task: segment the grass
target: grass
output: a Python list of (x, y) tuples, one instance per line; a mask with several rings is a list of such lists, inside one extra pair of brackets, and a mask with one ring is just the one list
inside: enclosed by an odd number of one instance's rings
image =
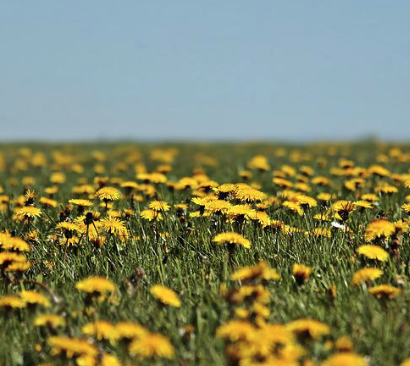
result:
[[(100, 354), (114, 354), (122, 364), (207, 365), (224, 365), (230, 362), (223, 353), (227, 342), (215, 336), (217, 329), (232, 319), (234, 306), (223, 296), (219, 287), (240, 288), (240, 284), (229, 280), (233, 270), (265, 261), (281, 275), (281, 281), (271, 281), (265, 285), (270, 294), (268, 323), (285, 324), (297, 319), (312, 318), (331, 326), (329, 334), (302, 344), (306, 351), (299, 364), (309, 360), (319, 365), (336, 350), (333, 342), (342, 335), (352, 338), (354, 352), (364, 357), (370, 365), (399, 365), (410, 353), (410, 334), (409, 237), (407, 232), (398, 234), (400, 257), (391, 254), (386, 262), (367, 261), (356, 254), (356, 249), (365, 242), (364, 233), (370, 221), (382, 217), (392, 222), (409, 217), (401, 208), (410, 192), (403, 184), (409, 174), (410, 145), (394, 146), (367, 143), (363, 144), (280, 145), (266, 144), (172, 144), (74, 144), (61, 146), (41, 144), (3, 144), (0, 148), (0, 180), (1, 188), (0, 231), (7, 231), (29, 243), (31, 249), (27, 256), (32, 268), (22, 274), (3, 274), (0, 284), (0, 296), (20, 293), (24, 289), (38, 291), (50, 300), (52, 306), (15, 309), (0, 308), (0, 365), (76, 364), (76, 357), (65, 359), (60, 355), (55, 355), (47, 340), (54, 334), (85, 338), (81, 327), (90, 322), (103, 319), (113, 323), (127, 320), (140, 324), (150, 331), (165, 335), (175, 348), (175, 358), (131, 358), (126, 346), (104, 340), (90, 339)], [(276, 200), (262, 209), (273, 219), (300, 231), (289, 234), (284, 230), (261, 226), (250, 220), (242, 224), (227, 220), (226, 215), (212, 213), (208, 216), (191, 217), (190, 213), (200, 210), (190, 199), (199, 192), (191, 187), (171, 190), (167, 184), (144, 183), (137, 175), (141, 171), (154, 172), (164, 163), (172, 168), (167, 174), (167, 182), (177, 182), (184, 177), (199, 177), (200, 173), (219, 184), (244, 182), (258, 184), (259, 190)], [(83, 183), (99, 188), (97, 177), (108, 177), (106, 185), (119, 188), (122, 181), (134, 181), (141, 185), (133, 205), (127, 197), (111, 203), (124, 222), (130, 237), (124, 241), (110, 233), (101, 234), (107, 241), (101, 246), (91, 243), (84, 234), (79, 245), (64, 247), (65, 238), (55, 227), (60, 221), (60, 212), (67, 207), (69, 199), (78, 198), (71, 189)], [(325, 212), (331, 206), (307, 208), (302, 216), (284, 207), (283, 189), (272, 183), (273, 172), (279, 173), (295, 185), (304, 179), (310, 191), (302, 193), (296, 185), (291, 190), (316, 198), (321, 191), (333, 194), (332, 202), (339, 200), (358, 201), (363, 193), (374, 193), (376, 188), (386, 183), (398, 189), (394, 194), (377, 193), (378, 203), (369, 209), (352, 211), (346, 224), (348, 232), (332, 227), (331, 221), (322, 222), (314, 219), (314, 215)], [(75, 288), (77, 282), (89, 276), (107, 277), (116, 284), (115, 301), (86, 302), (86, 296)], [(216, 234), (230, 231), (239, 232), (252, 243), (250, 249), (239, 248), (230, 256), (227, 247), (215, 245), (212, 241)], [(36, 192), (35, 206), (41, 208), (42, 215), (28, 223), (15, 218), (14, 214), (24, 203), (22, 196), (29, 187)], [(161, 304), (149, 293), (153, 284), (163, 284), (177, 293), (183, 304), (179, 309)], [(382, 277), (366, 285), (353, 287), (350, 280), (356, 271), (367, 266), (383, 269)], [(170, 211), (162, 212), (163, 221), (147, 221), (139, 215), (156, 198), (170, 203)], [(34, 326), (35, 317), (44, 313), (59, 314), (65, 318), (66, 326), (55, 330)], [(368, 293), (368, 287), (384, 283), (400, 288), (401, 294), (391, 299), (380, 299)], [(291, 270), (296, 262), (312, 267), (314, 273), (299, 287)], [(270, 165), (268, 172), (246, 167), (255, 155), (265, 155)], [(50, 198), (57, 202), (57, 207), (41, 207), (39, 197), (48, 197), (45, 188), (58, 185), (58, 192)], [(349, 159), (357, 170), (344, 169), (342, 174), (334, 174), (341, 159)], [(348, 190), (343, 183), (354, 178), (363, 178), (363, 187)], [(109, 214), (94, 196), (82, 195), (91, 200), (102, 218)], [(332, 186), (324, 187), (313, 184), (312, 179), (318, 176), (328, 177)], [(308, 235), (317, 227), (331, 230), (331, 237)], [(390, 172), (385, 176), (379, 176), (368, 169), (380, 164)], [(375, 242), (392, 254), (392, 237)], [(54, 172), (64, 172), (65, 182), (49, 182)], [(180, 216), (173, 204), (187, 203), (187, 214)], [(313, 168), (313, 176), (298, 176), (303, 165)], [(252, 173), (252, 178), (246, 181), (238, 174), (245, 169)], [(294, 175), (283, 173), (285, 164), (296, 170)], [(73, 207), (67, 220), (78, 218), (77, 208)], [(184, 326), (193, 325), (193, 335), (184, 334)], [(155, 194), (149, 195), (143, 183), (155, 188)], [(336, 287), (336, 297), (332, 298), (328, 292), (331, 285)], [(28, 237), (34, 230), (37, 237)], [(231, 199), (232, 205), (241, 203)]]

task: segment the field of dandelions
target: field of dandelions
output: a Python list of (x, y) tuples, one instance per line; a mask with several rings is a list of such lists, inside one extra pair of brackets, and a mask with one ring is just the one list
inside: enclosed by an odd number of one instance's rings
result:
[(259, 144), (123, 144), (1, 144), (0, 152), (0, 365), (106, 366), (129, 365), (347, 366), (410, 365), (410, 285), (409, 280), (410, 146), (375, 143), (291, 145)]

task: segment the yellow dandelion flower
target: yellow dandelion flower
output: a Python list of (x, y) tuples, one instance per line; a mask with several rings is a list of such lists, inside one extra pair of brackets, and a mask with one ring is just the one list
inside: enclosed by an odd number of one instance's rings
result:
[(410, 204), (408, 203), (406, 203), (401, 206), (401, 207), (404, 212), (408, 214), (410, 214)]
[(149, 333), (148, 330), (139, 324), (131, 322), (120, 322), (115, 325), (115, 332), (117, 335), (118, 339), (126, 339), (130, 340), (133, 339), (140, 338), (147, 335)]
[(102, 277), (89, 277), (81, 281), (77, 282), (76, 287), (79, 291), (94, 295), (105, 295), (114, 292), (116, 288), (113, 282), (106, 278)]
[(292, 273), (296, 280), (298, 284), (301, 284), (305, 282), (310, 276), (312, 272), (312, 268), (307, 266), (303, 264), (296, 264), (296, 262), (293, 266)]
[(149, 208), (152, 210), (159, 212), (159, 211), (163, 211), (164, 212), (169, 211), (170, 207), (170, 205), (165, 201), (153, 201), (149, 203)]
[[(325, 187), (327, 186), (331, 186), (331, 182), (329, 178), (321, 176), (316, 176), (318, 177), (314, 177), (311, 182), (312, 182), (312, 184), (321, 186)], [(330, 200), (331, 197), (328, 197), (330, 198), (325, 200)], [(319, 196), (318, 199), (320, 199)]]
[(325, 335), (330, 334), (330, 327), (326, 324), (319, 321), (307, 318), (303, 318), (291, 322), (286, 324), (286, 328), (292, 332), (297, 335), (305, 335), (309, 336), (314, 339), (317, 339)]
[(251, 245), (249, 240), (244, 238), (242, 235), (234, 232), (225, 232), (227, 233), (222, 233), (215, 236), (213, 240), (213, 242), (220, 245), (225, 244), (237, 245), (249, 249)]
[(373, 208), (373, 204), (372, 203), (365, 200), (361, 200), (353, 202), (353, 205), (359, 208), (364, 209), (369, 209)]
[(64, 221), (66, 222), (62, 222), (56, 225), (56, 229), (58, 230), (72, 232), (72, 233), (81, 231), (80, 230), (80, 227), (75, 223)]
[(161, 213), (150, 209), (147, 209), (140, 212), (140, 216), (144, 219), (145, 219), (151, 222), (152, 221), (159, 221), (163, 220), (163, 217)]
[(177, 294), (172, 290), (164, 286), (160, 285), (155, 285), (151, 287), (150, 293), (157, 299), (162, 303), (170, 306), (179, 308), (181, 306), (181, 302)]
[(35, 199), (37, 195), (37, 194), (34, 190), (28, 189), (25, 193), (25, 199), (28, 204), (32, 204)]
[(125, 227), (125, 223), (117, 218), (109, 216), (110, 217), (101, 220), (101, 226), (108, 234), (113, 235), (120, 238), (123, 241), (128, 238), (129, 234), (127, 228)]
[(26, 303), (20, 296), (8, 295), (6, 296), (0, 297), (0, 308), (18, 309), (26, 307)]
[(268, 303), (270, 300), (270, 293), (268, 289), (260, 284), (255, 286), (247, 285), (243, 286), (231, 293), (228, 293), (228, 300), (229, 302), (237, 304), (252, 300), (264, 304)]
[(225, 213), (229, 210), (231, 206), (230, 202), (223, 200), (214, 200), (212, 199), (205, 203), (205, 210), (210, 213), (214, 214), (218, 214)]
[(17, 211), (16, 216), (18, 220), (22, 221), (25, 219), (30, 219), (38, 217), (41, 215), (41, 211), (40, 209), (33, 206), (26, 206), (21, 208)]
[(371, 174), (376, 175), (382, 177), (386, 177), (390, 175), (390, 171), (384, 167), (380, 165), (373, 165), (368, 168), (368, 172)]
[(293, 187), (293, 183), (283, 178), (277, 177), (275, 178), (273, 178), (272, 182), (276, 185), (282, 188), (291, 188)]
[(332, 194), (323, 192), (317, 195), (317, 199), (321, 201), (329, 201), (333, 198)]
[(244, 267), (234, 272), (231, 276), (231, 281), (251, 281), (257, 279), (266, 280), (278, 280), (281, 278), (275, 269), (269, 268), (265, 261), (253, 266)]
[(234, 192), (234, 195), (237, 200), (244, 202), (257, 202), (262, 201), (266, 199), (266, 194), (244, 183), (238, 183)]
[(1, 252), (0, 255), (0, 266), (1, 266), (5, 267), (14, 262), (23, 263), (21, 262), (26, 262), (26, 258), (23, 254), (19, 254), (14, 252)]
[(106, 201), (111, 201), (120, 199), (121, 195), (121, 192), (117, 189), (113, 187), (104, 187), (100, 189), (95, 193), (95, 196), (101, 200)]
[(160, 334), (156, 333), (150, 333), (135, 340), (130, 344), (129, 350), (131, 355), (139, 357), (143, 359), (152, 358), (162, 358), (173, 359), (175, 355), (174, 347), (166, 337)]
[(108, 340), (112, 341), (116, 339), (117, 335), (115, 331), (116, 329), (114, 325), (107, 321), (99, 320), (94, 322), (85, 324), (81, 330), (84, 335), (91, 336), (95, 337), (98, 340)]
[(256, 212), (248, 205), (236, 205), (229, 207), (226, 213), (231, 220), (238, 221), (242, 221), (249, 217), (254, 212)]
[(342, 336), (338, 338), (335, 343), (335, 348), (340, 352), (351, 352), (353, 348), (353, 343), (351, 339), (347, 336)]
[(56, 194), (57, 192), (58, 194), (59, 188), (58, 186), (50, 186), (52, 187), (48, 187), (44, 189), (44, 192), (49, 195), (51, 196)]
[(366, 193), (361, 196), (361, 200), (363, 200), (368, 201), (373, 203), (379, 201), (379, 197), (377, 195), (370, 193)]
[(398, 188), (394, 186), (386, 184), (384, 185), (383, 185), (375, 187), (374, 191), (377, 193), (380, 193), (390, 195), (398, 192)]
[(356, 286), (361, 284), (365, 282), (374, 280), (382, 276), (383, 272), (379, 269), (375, 268), (364, 268), (354, 273), (351, 283)]
[(218, 327), (215, 335), (219, 338), (230, 340), (231, 342), (235, 342), (239, 340), (249, 340), (253, 338), (256, 334), (256, 330), (257, 330), (253, 324), (247, 321), (243, 320), (232, 320)]
[(364, 256), (369, 259), (381, 261), (385, 261), (387, 260), (389, 256), (387, 252), (383, 249), (376, 245), (362, 245), (357, 249), (357, 253)]
[(167, 178), (164, 174), (156, 172), (152, 173), (143, 173), (137, 174), (136, 178), (137, 180), (141, 180), (147, 183), (151, 183), (158, 184), (167, 182)]
[(24, 272), (28, 271), (31, 267), (31, 263), (27, 261), (25, 262), (15, 262), (8, 265), (5, 271), (6, 272)]
[(56, 355), (65, 354), (68, 358), (72, 358), (74, 356), (83, 356), (85, 355), (94, 357), (98, 355), (98, 351), (96, 347), (90, 343), (86, 339), (76, 338), (72, 338), (65, 336), (53, 336), (48, 339), (48, 343), (51, 348), (51, 354)]
[(30, 252), (30, 246), (22, 239), (18, 237), (11, 237), (2, 239), (0, 239), (0, 247), (5, 250), (7, 250), (19, 252)]
[(45, 307), (50, 307), (51, 305), (49, 299), (40, 293), (35, 291), (22, 291), (20, 297), (29, 305), (41, 305)]
[(250, 169), (256, 169), (260, 171), (268, 171), (270, 170), (270, 166), (266, 157), (262, 155), (256, 155), (258, 156), (254, 156), (247, 164), (247, 167)]
[(378, 238), (389, 238), (395, 232), (395, 228), (394, 224), (384, 219), (379, 219), (371, 222), (367, 225), (365, 233), (365, 239), (367, 242), (372, 241)]
[(39, 199), (39, 203), (44, 207), (49, 207), (56, 208), (58, 206), (58, 202), (52, 199), (46, 197), (42, 197)]
[(355, 353), (349, 352), (340, 352), (342, 353), (337, 353), (330, 356), (322, 363), (322, 366), (367, 366), (367, 363), (363, 357)]
[(70, 199), (68, 202), (76, 206), (83, 207), (89, 207), (93, 206), (93, 202), (89, 201), (91, 200), (81, 199)]
[(120, 186), (122, 187), (120, 188), (124, 188), (129, 191), (130, 191), (134, 189), (138, 189), (139, 186), (138, 183), (137, 183), (133, 181), (124, 181), (126, 182), (122, 182)]
[(393, 223), (395, 227), (395, 232), (398, 233), (407, 233), (409, 230), (410, 223), (407, 221), (402, 220), (398, 220), (394, 222)]
[[(116, 356), (109, 354), (107, 354), (107, 353), (103, 355), (102, 358), (100, 362), (100, 366), (120, 366), (122, 365), (120, 361)], [(79, 366), (81, 366), (80, 364)]]
[(383, 284), (381, 285), (380, 285), (369, 288), (368, 292), (378, 298), (382, 298), (381, 297), (390, 299), (396, 296), (401, 293), (401, 289), (391, 286), (387, 284)]
[(289, 201), (284, 201), (282, 205), (287, 208), (294, 212), (298, 213), (301, 217), (302, 216), (304, 212), (302, 206), (299, 204), (301, 203)]
[(340, 200), (332, 204), (332, 210), (339, 215), (342, 220), (345, 221), (347, 220), (350, 213), (355, 210), (356, 207), (352, 202), (344, 200)]
[(297, 197), (296, 195), (297, 202), (303, 207), (316, 207), (317, 205), (317, 201), (313, 198), (309, 196), (305, 195), (298, 195)]
[(49, 327), (54, 329), (60, 327), (64, 327), (65, 325), (65, 320), (62, 316), (55, 314), (40, 314), (35, 318), (34, 323), (35, 326), (40, 327), (44, 326)]

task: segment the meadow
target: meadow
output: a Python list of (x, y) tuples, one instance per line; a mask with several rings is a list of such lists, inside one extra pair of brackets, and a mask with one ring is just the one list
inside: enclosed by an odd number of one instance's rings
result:
[(0, 144), (0, 365), (113, 366), (121, 365), (360, 366), (410, 365), (410, 286), (409, 281), (410, 145), (367, 142), (298, 145), (258, 143), (226, 144), (134, 144), (130, 143), (46, 144)]

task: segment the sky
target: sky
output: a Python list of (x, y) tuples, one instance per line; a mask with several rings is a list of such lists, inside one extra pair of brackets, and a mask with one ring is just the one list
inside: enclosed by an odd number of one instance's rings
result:
[(69, 0), (0, 0), (0, 140), (125, 140), (281, 140), (302, 141), (359, 139), (373, 137), (383, 140), (410, 140), (410, 0), (350, 0), (337, 1), (233, 0), (174, 1), (164, 0)]

